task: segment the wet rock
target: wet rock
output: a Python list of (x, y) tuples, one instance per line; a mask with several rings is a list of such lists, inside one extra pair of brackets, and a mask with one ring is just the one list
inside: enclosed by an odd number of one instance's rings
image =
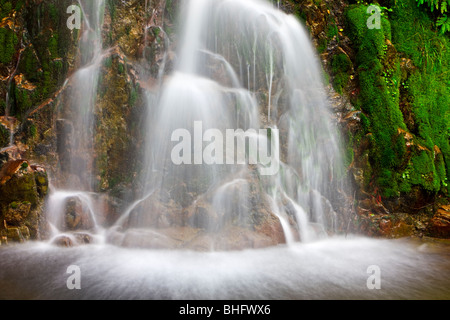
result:
[(180, 242), (164, 234), (164, 229), (159, 230), (147, 229), (129, 229), (122, 235), (116, 235), (114, 241), (115, 239), (115, 244), (125, 247), (134, 248), (163, 249), (173, 249), (177, 248), (180, 244)]
[(221, 251), (236, 250), (241, 250), (251, 248), (264, 248), (276, 244), (270, 236), (243, 228), (232, 226), (228, 226), (217, 232), (206, 232), (205, 230), (191, 227), (177, 227), (161, 229), (129, 229), (122, 232), (116, 230), (109, 233), (107, 241), (116, 245), (133, 248), (166, 249), (186, 249), (200, 251), (206, 251), (217, 250)]
[(25, 220), (28, 216), (30, 212), (31, 208), (31, 203), (27, 202), (12, 202), (9, 206), (4, 216), (4, 220), (8, 225), (15, 226), (19, 226), (24, 223)]
[(5, 164), (0, 171), (0, 193), (2, 196), (1, 202), (23, 201), (27, 201), (34, 205), (36, 205), (39, 200), (39, 196), (37, 190), (34, 171), (26, 160), (12, 160)]
[(60, 247), (73, 247), (74, 245), (74, 243), (72, 239), (68, 236), (64, 235), (60, 235), (53, 240), (52, 243), (53, 244)]
[(188, 224), (193, 227), (199, 228), (207, 230), (216, 230), (220, 229), (223, 223), (218, 215), (214, 209), (208, 203), (202, 202), (201, 203), (197, 203), (189, 209), (190, 212), (187, 217)]
[(371, 213), (378, 214), (389, 214), (389, 212), (382, 202), (373, 197), (372, 197), (359, 201), (359, 207), (371, 211)]
[[(26, 228), (21, 239), (38, 239), (40, 232), (40, 224), (43, 202), (47, 193), (48, 181), (46, 170), (39, 166), (30, 164), (27, 160), (19, 159), (7, 161), (0, 170), (0, 220), (9, 227)], [(17, 238), (17, 236), (12, 237)]]
[(184, 183), (180, 183), (173, 188), (170, 193), (170, 197), (173, 199), (177, 199), (175, 200), (184, 208), (188, 207), (193, 201), (194, 200), (194, 196), (190, 193), (186, 184)]
[(385, 214), (373, 214), (370, 210), (359, 208), (357, 222), (357, 231), (367, 236), (390, 238), (397, 238), (408, 237), (416, 234), (416, 227), (413, 219), (407, 213), (395, 213), (387, 215)]
[(14, 242), (18, 242), (20, 243), (26, 241), (30, 239), (30, 234), (29, 230), (26, 226), (23, 226), (19, 227), (7, 227), (4, 229), (0, 231), (0, 235), (2, 240), (1, 243), (6, 244)]
[(34, 169), (36, 187), (38, 193), (41, 198), (45, 197), (48, 193), (48, 189), (49, 185), (48, 176), (46, 170), (42, 167), (38, 166), (34, 165), (36, 166), (32, 166), (33, 171)]
[(351, 168), (351, 173), (357, 187), (363, 189), (364, 187), (364, 180), (365, 182), (364, 175), (364, 170), (361, 168)]
[(51, 243), (54, 245), (61, 247), (72, 247), (82, 245), (90, 244), (94, 242), (94, 239), (92, 235), (88, 233), (78, 232), (73, 232), (75, 233), (62, 234), (57, 236), (53, 239)]
[(381, 221), (379, 223), (380, 228), (381, 232), (386, 234), (389, 233), (392, 227), (392, 221), (387, 219), (381, 219)]
[(87, 230), (93, 228), (94, 226), (89, 209), (85, 205), (79, 198), (73, 197), (68, 200), (66, 204), (65, 215), (65, 224), (66, 230)]
[(285, 237), (283, 229), (281, 224), (278, 218), (272, 213), (266, 210), (266, 214), (264, 219), (260, 223), (253, 228), (257, 233), (270, 238), (271, 240), (271, 244), (274, 245), (278, 244), (285, 243)]
[(1, 235), (1, 232), (0, 234), (0, 246), (4, 245), (8, 245), (8, 239), (5, 235)]
[(216, 239), (214, 249), (219, 250), (241, 250), (251, 248), (262, 248), (272, 246), (279, 243), (275, 243), (271, 236), (260, 233), (243, 228), (235, 227), (234, 226), (225, 229)]
[(94, 240), (90, 234), (86, 233), (74, 233), (74, 237), (75, 237), (77, 243), (80, 244), (89, 244), (93, 243)]
[(429, 230), (430, 235), (440, 238), (450, 238), (450, 205), (444, 205), (439, 208), (434, 216), (430, 221)]
[(161, 200), (161, 193), (155, 192), (142, 201), (130, 214), (130, 216), (126, 224), (127, 227), (133, 228), (135, 227), (140, 228), (144, 227), (153, 228), (167, 228), (175, 226), (182, 226), (186, 224), (185, 219), (185, 215), (183, 214), (181, 206), (172, 200), (167, 201), (164, 192)]

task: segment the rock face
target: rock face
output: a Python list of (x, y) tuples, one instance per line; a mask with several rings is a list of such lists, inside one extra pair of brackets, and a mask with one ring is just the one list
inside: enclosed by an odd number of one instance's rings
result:
[(2, 167), (0, 171), (0, 194), (2, 195), (0, 199), (0, 233), (2, 237), (2, 242), (15, 241), (21, 242), (30, 239), (39, 239), (41, 230), (40, 225), (42, 221), (41, 213), (44, 200), (48, 191), (48, 181), (46, 172), (44, 168), (31, 164), (26, 160), (8, 160)]

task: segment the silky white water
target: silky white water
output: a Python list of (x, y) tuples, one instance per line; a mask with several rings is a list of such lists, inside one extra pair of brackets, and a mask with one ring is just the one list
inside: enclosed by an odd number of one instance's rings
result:
[[(307, 32), (294, 17), (285, 14), (266, 1), (254, 0), (243, 1), (229, 0), (191, 0), (182, 4), (180, 19), (182, 25), (175, 69), (162, 84), (158, 94), (149, 93), (144, 164), (140, 195), (119, 220), (117, 227), (161, 229), (161, 219), (169, 220), (166, 226), (181, 225), (204, 229), (213, 233), (231, 227), (257, 229), (257, 222), (274, 215), (283, 230), (285, 242), (308, 241), (324, 235), (309, 225), (315, 222), (328, 231), (334, 231), (334, 210), (328, 210), (325, 218), (323, 204), (343, 190), (343, 166), (339, 142), (339, 132), (333, 122), (322, 79), (322, 71)], [(189, 134), (187, 148), (174, 149), (174, 141), (180, 144), (187, 142), (177, 134), (180, 130)], [(242, 133), (229, 145), (229, 130)], [(247, 149), (239, 153), (239, 142), (248, 140)], [(260, 206), (265, 207), (270, 213), (262, 213)], [(206, 152), (211, 152), (212, 156), (205, 161)], [(247, 162), (241, 160), (240, 156), (248, 156)], [(218, 240), (224, 248), (227, 241)], [(250, 159), (258, 159), (260, 163), (252, 163)], [(144, 200), (152, 193), (152, 201)], [(155, 207), (155, 200), (164, 204)], [(172, 215), (184, 217), (173, 220)], [(252, 150), (259, 155), (252, 158)], [(174, 205), (167, 206), (168, 201), (173, 201)], [(263, 135), (261, 129), (271, 133)]]
[[(110, 245), (94, 245), (61, 249), (45, 243), (15, 246), (0, 249), (1, 270), (0, 275), (0, 298), (5, 299), (232, 299), (429, 299), (450, 299), (450, 282), (448, 256), (448, 245), (437, 250), (431, 245), (397, 240), (380, 240), (361, 238), (334, 238), (305, 244), (298, 243), (290, 247), (282, 246), (263, 249), (223, 252), (198, 252), (182, 250), (156, 250), (123, 248)], [(78, 266), (80, 271), (80, 289), (68, 290), (67, 282), (71, 274), (67, 269), (71, 266)], [(380, 269), (380, 289), (371, 289), (371, 265)]]
[(102, 30), (105, 1), (88, 1), (80, 0), (78, 3), (84, 16), (84, 23), (79, 41), (79, 68), (70, 79), (70, 95), (65, 113), (60, 115), (64, 121), (70, 124), (64, 128), (64, 134), (69, 136), (64, 157), (66, 169), (66, 178), (61, 181), (57, 181), (57, 186), (52, 186), (46, 204), (46, 217), (51, 227), (51, 234), (53, 238), (58, 232), (62, 232), (65, 225), (64, 216), (67, 202), (72, 199), (76, 199), (81, 202), (91, 221), (94, 228), (98, 227), (95, 215), (93, 194), (95, 169), (93, 164), (95, 127), (94, 120), (100, 69), (104, 53), (102, 46)]

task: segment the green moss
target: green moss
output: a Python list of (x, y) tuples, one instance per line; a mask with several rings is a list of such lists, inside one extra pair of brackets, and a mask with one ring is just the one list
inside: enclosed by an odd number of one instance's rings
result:
[(119, 74), (123, 74), (125, 72), (125, 68), (124, 64), (120, 63), (118, 65), (118, 72)]
[(12, 10), (12, 6), (11, 2), (7, 1), (2, 1), (0, 4), (0, 20), (1, 20), (5, 17), (9, 16)]
[(25, 3), (27, 1), (25, 0), (20, 0), (16, 2), (15, 10), (18, 11), (20, 11)]
[(34, 138), (35, 137), (37, 136), (37, 128), (35, 124), (31, 124), (31, 126), (29, 128), (29, 135)]
[(328, 39), (333, 39), (333, 38), (338, 36), (338, 29), (336, 24), (334, 23), (328, 25), (327, 35)]
[(110, 55), (109, 57), (105, 58), (103, 63), (106, 68), (111, 68), (112, 64), (112, 58)]
[(132, 87), (131, 90), (129, 101), (130, 106), (134, 106), (135, 105), (139, 95), (136, 89), (137, 88)]
[(58, 13), (59, 15), (57, 8), (51, 3), (48, 4), (48, 9), (49, 15), (51, 19), (53, 24), (57, 24), (59, 19), (58, 18)]
[(10, 134), (8, 130), (2, 125), (0, 125), (0, 148), (5, 147), (7, 144), (8, 146)]
[(415, 185), (419, 185), (423, 187), (427, 191), (435, 192), (439, 191), (440, 187), (440, 181), (435, 168), (434, 163), (432, 156), (429, 152), (425, 151), (421, 151), (418, 155), (414, 156), (411, 160), (411, 169), (412, 169), (410, 174), (411, 184)]
[(11, 107), (11, 111), (14, 115), (20, 119), (22, 119), (22, 117), (25, 113), (27, 110), (31, 108), (33, 104), (28, 91), (23, 89), (19, 89), (18, 87), (14, 86), (13, 93), (14, 91), (14, 102)]
[(48, 42), (48, 49), (50, 53), (50, 58), (53, 59), (57, 58), (59, 56), (58, 49), (58, 34), (55, 34), (51, 36)]
[(40, 80), (39, 79), (39, 71), (38, 73), (39, 62), (36, 57), (33, 48), (29, 46), (23, 52), (19, 66), (19, 71), (24, 74), (27, 80), (32, 82)]
[(373, 133), (373, 146), (369, 153), (377, 184), (381, 187), (383, 195), (387, 197), (396, 196), (398, 189), (395, 173), (400, 170), (400, 166), (406, 150), (402, 146), (403, 141), (398, 138), (398, 128), (406, 129), (398, 103), (399, 95), (399, 86), (401, 74), (397, 55), (388, 53), (388, 41), (391, 37), (391, 29), (390, 24), (386, 17), (382, 17), (381, 29), (368, 29), (366, 22), (370, 15), (367, 12), (367, 6), (361, 5), (351, 6), (346, 14), (347, 26), (350, 36), (356, 48), (356, 71), (359, 76), (360, 94), (358, 104), (363, 112), (363, 126), (367, 133)]
[(350, 77), (349, 73), (351, 69), (351, 61), (346, 54), (341, 53), (334, 56), (331, 61), (331, 71), (334, 76), (333, 82), (333, 86), (338, 93), (342, 93), (344, 88), (346, 87)]
[(114, 22), (116, 18), (116, 5), (114, 0), (107, 0), (107, 3), (106, 3), (110, 13), (112, 23), (113, 22)]
[[(413, 186), (417, 186), (429, 192), (448, 191), (448, 176), (450, 161), (450, 148), (449, 144), (450, 128), (450, 74), (448, 66), (450, 60), (449, 39), (439, 34), (433, 28), (433, 24), (428, 15), (415, 6), (415, 0), (391, 1), (390, 20), (383, 14), (381, 30), (368, 29), (366, 23), (368, 16), (365, 5), (351, 5), (346, 13), (347, 29), (356, 50), (355, 64), (360, 86), (360, 94), (356, 103), (363, 112), (361, 122), (366, 133), (372, 133), (373, 143), (370, 152), (370, 159), (374, 172), (375, 183), (386, 197), (394, 197), (400, 192), (410, 192)], [(407, 105), (414, 121), (409, 120), (408, 130), (399, 107), (401, 101)], [(403, 136), (399, 134), (398, 129), (411, 132), (414, 138), (413, 144), (407, 149)], [(400, 58), (411, 59), (413, 66), (408, 69), (400, 64)]]
[(17, 36), (15, 34), (12, 30), (4, 28), (0, 28), (0, 63), (4, 64), (8, 64), (11, 63), (15, 52), (15, 48), (18, 42)]
[[(422, 9), (416, 6), (414, 0), (405, 0), (397, 4), (393, 12), (393, 42), (399, 51), (412, 61), (415, 68), (404, 81), (404, 91), (410, 104), (414, 118), (414, 124), (411, 129), (416, 139), (416, 143), (430, 150), (428, 156), (416, 154), (415, 161), (417, 168), (411, 168), (411, 172), (414, 179), (414, 183), (422, 186), (428, 190), (437, 190), (439, 185), (445, 190), (450, 191), (447, 181), (450, 170), (450, 147), (449, 143), (450, 129), (450, 70), (449, 66), (450, 56), (450, 45), (449, 38), (440, 34), (434, 30), (432, 18)], [(432, 153), (436, 145), (442, 154), (436, 156), (436, 160)]]

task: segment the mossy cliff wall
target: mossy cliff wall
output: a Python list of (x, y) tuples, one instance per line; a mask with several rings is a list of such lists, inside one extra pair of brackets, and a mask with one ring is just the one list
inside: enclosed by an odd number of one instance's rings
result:
[[(427, 5), (418, 5), (417, 0), (368, 2), (360, 1), (285, 1), (285, 9), (297, 15), (309, 28), (328, 75), (330, 85), (343, 101), (344, 108), (338, 111), (343, 113), (340, 120), (347, 143), (347, 159), (349, 174), (353, 176), (356, 191), (355, 228), (368, 234), (395, 236), (394, 226), (402, 225), (400, 234), (431, 234), (435, 223), (443, 223), (433, 218), (440, 212), (448, 212), (440, 207), (449, 202), (449, 190), (450, 155), (449, 151), (450, 115), (449, 32), (445, 33), (438, 25), (439, 12), (432, 12)], [(373, 13), (369, 9), (369, 5), (376, 5), (380, 10), (380, 28), (369, 28), (367, 24)]]

